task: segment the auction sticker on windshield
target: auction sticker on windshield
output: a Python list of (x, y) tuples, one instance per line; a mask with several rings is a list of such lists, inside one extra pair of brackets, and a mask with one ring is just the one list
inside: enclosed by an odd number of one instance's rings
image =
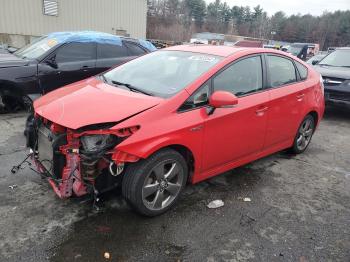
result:
[(216, 58), (215, 57), (200, 55), (193, 55), (195, 56), (190, 56), (188, 59), (197, 61), (212, 62), (216, 60)]

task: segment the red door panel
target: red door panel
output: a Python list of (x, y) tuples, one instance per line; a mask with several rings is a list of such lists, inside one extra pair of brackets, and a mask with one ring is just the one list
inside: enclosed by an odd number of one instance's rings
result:
[(304, 101), (308, 91), (305, 88), (304, 82), (299, 82), (297, 83), (269, 90), (270, 95), (269, 110), (268, 121), (268, 125), (266, 137), (265, 148), (272, 147), (276, 145), (293, 139), (296, 133), (298, 127), (303, 117), (302, 115), (304, 111), (305, 104)]
[(269, 93), (266, 91), (239, 98), (238, 105), (233, 108), (219, 108), (215, 110), (213, 114), (206, 117), (204, 124), (204, 143), (202, 169), (203, 172), (207, 171), (223, 164), (231, 162), (247, 156), (259, 153), (263, 148), (267, 124)]

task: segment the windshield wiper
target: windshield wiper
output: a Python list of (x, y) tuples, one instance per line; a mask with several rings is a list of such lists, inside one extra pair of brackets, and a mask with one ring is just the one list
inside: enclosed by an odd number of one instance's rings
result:
[(116, 85), (123, 86), (127, 87), (130, 91), (137, 92), (150, 96), (152, 96), (154, 95), (145, 91), (135, 87), (127, 83), (124, 83), (117, 81), (112, 80), (111, 82)]
[(102, 78), (103, 82), (108, 83), (108, 81), (106, 77), (102, 74), (98, 77)]

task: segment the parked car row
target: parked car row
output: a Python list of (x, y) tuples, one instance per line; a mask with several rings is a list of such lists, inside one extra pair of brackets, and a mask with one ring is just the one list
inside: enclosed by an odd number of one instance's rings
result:
[[(27, 119), (26, 130), (27, 144), (31, 149), (31, 156), (39, 173), (46, 177), (56, 194), (61, 198), (93, 194), (97, 200), (100, 193), (119, 185), (126, 200), (141, 214), (151, 216), (162, 214), (175, 204), (187, 183), (196, 183), (228, 170), (281, 150), (288, 149), (296, 153), (302, 153), (307, 148), (324, 112), (324, 91), (320, 75), (309, 65), (289, 54), (271, 49), (200, 45), (185, 45), (167, 48), (141, 56), (103, 73), (53, 91), (34, 101), (34, 114)], [(44, 58), (34, 62), (28, 58), (29, 50), (18, 50), (17, 57), (28, 63), (34, 63), (39, 73), (40, 87), (45, 93), (65, 83), (83, 75), (85, 70), (103, 71), (100, 61), (109, 61), (112, 50), (125, 48), (126, 57), (114, 60), (110, 64), (127, 60), (138, 55), (148, 53), (148, 49), (136, 40), (120, 39), (120, 45), (87, 41), (83, 47), (81, 43), (73, 43), (73, 51), (43, 38), (36, 45), (55, 48)], [(95, 47), (97, 58), (87, 55)], [(70, 61), (78, 55), (83, 62)], [(106, 55), (99, 58), (99, 54), (108, 51)]]
[(53, 33), (40, 38), (33, 43), (18, 50), (12, 54), (6, 52), (0, 54), (0, 110), (5, 111), (14, 111), (20, 108), (31, 106), (33, 100), (40, 95), (45, 94), (59, 87), (93, 76), (132, 59), (136, 57), (150, 52), (157, 49), (148, 41), (116, 36), (104, 33), (85, 31), (83, 32), (67, 32)]

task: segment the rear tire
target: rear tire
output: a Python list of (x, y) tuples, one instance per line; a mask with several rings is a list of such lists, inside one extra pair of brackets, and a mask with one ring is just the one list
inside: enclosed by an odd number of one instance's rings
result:
[(140, 214), (151, 217), (159, 215), (167, 211), (174, 206), (186, 184), (188, 173), (187, 163), (181, 154), (174, 150), (170, 149), (162, 149), (152, 155), (148, 158), (129, 165), (126, 170), (123, 178), (122, 187), (122, 193), (124, 197), (134, 208)]
[(309, 115), (307, 115), (302, 122), (297, 131), (291, 151), (296, 154), (299, 154), (305, 151), (309, 145), (311, 141), (313, 134), (315, 130), (315, 120), (313, 116)]

